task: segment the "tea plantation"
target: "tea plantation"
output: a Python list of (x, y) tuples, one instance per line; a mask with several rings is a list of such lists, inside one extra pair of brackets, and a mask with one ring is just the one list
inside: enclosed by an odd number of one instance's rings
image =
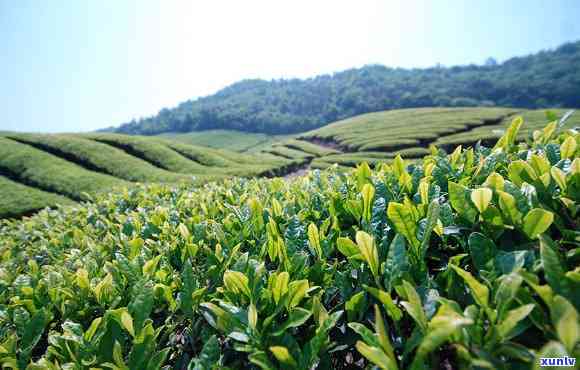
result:
[[(429, 146), (434, 145), (438, 148), (451, 151), (458, 145), (475, 145), (478, 141), (491, 146), (502, 135), (515, 115), (521, 115), (526, 121), (526, 126), (519, 132), (517, 140), (524, 141), (532, 137), (532, 132), (544, 126), (547, 113), (550, 120), (559, 120), (569, 111), (564, 109), (555, 109), (550, 111), (507, 108), (420, 108), (395, 110), (364, 114), (330, 124), (319, 129), (292, 136), (275, 136), (229, 131), (213, 131), (166, 135), (162, 135), (177, 142), (188, 142), (193, 140), (202, 145), (227, 148), (246, 153), (269, 154), (281, 159), (289, 159), (309, 163), (309, 168), (322, 169), (335, 165), (352, 168), (362, 161), (372, 164), (390, 162), (398, 155), (411, 160), (417, 160), (430, 153)], [(580, 125), (580, 115), (572, 115), (568, 120), (568, 125), (573, 128)], [(208, 140), (205, 145), (202, 139)]]
[(0, 136), (0, 186), (2, 191), (0, 201), (0, 218), (28, 215), (48, 206), (52, 207), (90, 199), (97, 194), (132, 185), (132, 183), (199, 183), (231, 176), (272, 176), (280, 172), (284, 173), (302, 165), (302, 161), (276, 157), (266, 154), (251, 155), (178, 143), (155, 138), (106, 134), (56, 134), (46, 135), (3, 132)]
[[(94, 202), (41, 212), (27, 220), (0, 221), (0, 362), (7, 369), (539, 369), (540, 357), (580, 357), (580, 136), (570, 120), (555, 120), (537, 130), (508, 109), (487, 112), (464, 111), (464, 120), (452, 120), (447, 109), (439, 113), (451, 122), (426, 133), (420, 140), (409, 137), (405, 149), (370, 131), (375, 119), (402, 114), (396, 111), (358, 117), (370, 126), (357, 133), (343, 128), (347, 123), (332, 125), (304, 136), (323, 149), (292, 141), (285, 148), (272, 147), (273, 156), (296, 158), (296, 152), (309, 153), (313, 165), (318, 158), (348, 156), (335, 153), (346, 148), (363, 147), (373, 151), (364, 155), (349, 154), (348, 166), (367, 155), (375, 161), (373, 168), (363, 162), (352, 171), (316, 170), (292, 179), (246, 179), (232, 176), (216, 182), (133, 185), (122, 191), (92, 194)], [(2, 168), (30, 184), (56, 191), (68, 188), (69, 181), (88, 180), (66, 191), (72, 197), (80, 197), (96, 183), (135, 181), (113, 176), (115, 170), (91, 156), (90, 147), (60, 146), (52, 155), (46, 153), (53, 139), (36, 137), (2, 139)], [(78, 136), (76, 140), (112, 146), (141, 160), (140, 176), (158, 176), (162, 170), (177, 174), (198, 171), (191, 163), (186, 172), (178, 167), (197, 154), (168, 144), (146, 146), (143, 139), (115, 135)], [(450, 136), (485, 125), (500, 125), (507, 115), (511, 124), (502, 126), (504, 134), (491, 144), (448, 150), (417, 151), (416, 160), (408, 163), (394, 152), (419, 146), (413, 140), (437, 141), (445, 131)], [(56, 166), (71, 175), (50, 180), (32, 166)], [(428, 117), (420, 117), (390, 133), (403, 140), (406, 126), (419, 126)], [(14, 188), (21, 185), (2, 179), (0, 187)], [(528, 129), (534, 140), (519, 141)], [(7, 161), (3, 157), (12, 153), (23, 153)], [(78, 163), (65, 165), (63, 156)]]

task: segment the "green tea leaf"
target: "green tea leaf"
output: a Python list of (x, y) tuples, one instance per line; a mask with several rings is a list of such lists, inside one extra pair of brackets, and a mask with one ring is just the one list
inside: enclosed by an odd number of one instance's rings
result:
[(311, 223), (308, 227), (308, 236), (310, 245), (314, 250), (316, 253), (317, 257), (321, 259), (323, 258), (323, 254), (322, 249), (320, 243), (319, 234), (317, 226), (313, 223)]
[(544, 273), (549, 284), (556, 293), (566, 295), (568, 290), (565, 272), (562, 261), (559, 254), (557, 245), (546, 235), (540, 235), (540, 255), (542, 259), (542, 264), (544, 268)]
[(378, 337), (369, 329), (364, 325), (354, 322), (350, 322), (352, 323), (348, 323), (348, 327), (349, 327), (355, 332), (360, 335), (365, 342), (371, 346), (378, 347), (380, 347), (380, 343)]
[(251, 294), (249, 286), (249, 278), (242, 273), (237, 271), (228, 270), (224, 273), (223, 280), (224, 284), (227, 289), (232, 292), (238, 294), (242, 294), (249, 298), (250, 298)]
[(429, 205), (427, 212), (426, 222), (420, 247), (421, 253), (421, 259), (423, 259), (425, 255), (429, 245), (430, 237), (434, 228), (437, 226), (437, 222), (439, 217), (440, 210), (440, 206), (438, 200), (434, 199)]
[(467, 220), (473, 223), (477, 219), (478, 211), (473, 204), (470, 198), (470, 194), (469, 190), (465, 187), (450, 181), (448, 182), (449, 196), (450, 202), (452, 207), (463, 217)]
[(468, 241), (469, 250), (474, 263), (478, 270), (485, 270), (490, 271), (493, 267), (493, 261), (495, 256), (497, 252), (497, 248), (494, 242), (486, 236), (480, 233), (475, 232), (470, 235)]
[(374, 240), (374, 238), (365, 232), (359, 230), (356, 234), (356, 239), (359, 250), (362, 255), (369, 266), (373, 276), (378, 277), (379, 260), (378, 253)]
[(505, 189), (504, 188), (505, 179), (499, 174), (495, 172), (492, 172), (487, 178), (483, 185), (484, 186), (488, 187), (496, 191)]
[(272, 335), (277, 336), (284, 334), (285, 331), (290, 328), (297, 327), (303, 325), (312, 315), (312, 311), (308, 310), (298, 307), (297, 307), (289, 311), (288, 319), (283, 323), (279, 329), (272, 333)]
[(504, 320), (498, 325), (498, 332), (501, 338), (507, 338), (511, 330), (515, 328), (518, 323), (529, 315), (536, 305), (533, 304), (528, 304), (509, 311), (508, 311), (506, 316)]
[(291, 282), (288, 286), (288, 296), (287, 307), (290, 309), (297, 306), (300, 302), (306, 295), (309, 288), (309, 284), (308, 280), (299, 280)]
[(269, 349), (278, 361), (285, 365), (295, 368), (298, 366), (297, 362), (289, 352), (287, 348), (282, 346), (271, 346)]
[(360, 254), (360, 251), (358, 247), (354, 242), (347, 238), (341, 237), (340, 236), (337, 240), (337, 248), (342, 254), (348, 258), (350, 258)]
[(575, 139), (571, 136), (568, 136), (561, 145), (560, 148), (561, 158), (563, 159), (572, 158), (572, 157), (576, 151), (577, 144)]
[(357, 341), (355, 346), (358, 351), (369, 361), (377, 366), (381, 369), (385, 370), (389, 370), (398, 369), (396, 363), (392, 360), (379, 348), (370, 346), (361, 341)]
[(363, 219), (368, 223), (370, 222), (372, 214), (371, 213), (372, 209), (373, 199), (375, 192), (374, 186), (368, 183), (363, 186), (361, 193), (362, 194), (363, 206)]
[(522, 283), (523, 279), (519, 274), (513, 272), (507, 275), (503, 275), (495, 296), (495, 302), (499, 312), (500, 316), (501, 316), (503, 312), (516, 296), (517, 293)]
[(142, 270), (144, 275), (151, 276), (155, 274), (158, 264), (162, 256), (158, 255), (144, 264)]
[(415, 321), (423, 333), (427, 330), (427, 319), (424, 311), (422, 305), (421, 300), (419, 296), (413, 286), (405, 280), (403, 282), (403, 288), (405, 289), (407, 301), (400, 302), (401, 304)]
[(380, 310), (377, 305), (374, 305), (375, 317), (375, 330), (377, 334), (380, 345), (383, 350), (393, 362), (396, 362), (396, 359), (392, 345), (386, 328)]
[(120, 319), (123, 327), (133, 336), (135, 336), (135, 333), (133, 324), (133, 320), (130, 314), (125, 310), (121, 313), (121, 315)]
[(558, 295), (554, 297), (551, 309), (552, 323), (553, 321), (559, 339), (564, 345), (569, 353), (573, 353), (574, 348), (580, 339), (580, 322), (578, 313), (572, 304), (561, 296)]
[(42, 310), (38, 310), (26, 324), (25, 329), (22, 336), (21, 343), (23, 350), (28, 351), (33, 349), (39, 341), (44, 331), (47, 319), (46, 313)]
[(255, 330), (257, 326), (258, 316), (257, 308), (256, 307), (254, 303), (251, 303), (248, 309), (248, 323), (250, 328)]
[(77, 270), (76, 275), (76, 284), (82, 289), (89, 289), (90, 287), (90, 283), (88, 275), (88, 273), (84, 268), (83, 270), (82, 268)]
[(471, 193), (471, 200), (474, 204), (480, 213), (483, 213), (487, 208), (491, 200), (492, 196), (492, 191), (487, 188), (480, 188), (474, 189)]
[(520, 188), (524, 182), (531, 183), (538, 179), (538, 176), (532, 167), (526, 162), (522, 160), (518, 160), (510, 163), (508, 167), (508, 171), (509, 177), (512, 182)]
[(565, 172), (555, 166), (553, 166), (550, 171), (550, 173), (555, 182), (557, 183), (561, 190), (565, 191), (567, 187), (566, 176)]
[[(275, 366), (271, 364), (270, 360), (266, 352), (262, 351), (256, 351), (254, 352), (248, 356), (249, 361), (253, 364), (257, 365), (262, 369), (271, 370), (275, 369)], [(207, 368), (208, 367), (204, 368), (200, 368), (199, 370), (203, 370)]]
[(375, 288), (367, 286), (368, 285), (363, 285), (363, 288), (378, 300), (384, 305), (390, 317), (395, 321), (399, 321), (402, 317), (402, 313), (400, 309), (396, 306), (389, 293), (386, 292), (380, 289)]
[(355, 317), (359, 316), (361, 312), (364, 312), (364, 308), (366, 304), (366, 299), (365, 292), (361, 291), (352, 296), (345, 304), (345, 308), (347, 312), (348, 317), (351, 321), (355, 319)]
[(429, 330), (421, 342), (417, 350), (417, 354), (418, 360), (425, 358), (430, 353), (439, 348), (442, 344), (451, 339), (451, 336), (460, 328), (473, 324), (472, 320), (455, 315), (441, 315), (437, 314), (429, 325)]
[(553, 213), (539, 208), (534, 208), (524, 217), (523, 224), (523, 231), (529, 238), (534, 239), (539, 235), (543, 233), (549, 228), (552, 223), (554, 218)]
[(289, 274), (285, 271), (277, 274), (273, 275), (272, 292), (273, 298), (275, 303), (277, 304), (288, 290)]
[(404, 236), (406, 237), (410, 244), (414, 246), (418, 246), (418, 241), (416, 237), (417, 227), (416, 220), (414, 219), (412, 211), (410, 210), (404, 204), (394, 202), (390, 202), (387, 211), (387, 215), (390, 220), (394, 225), (396, 230)]
[(499, 205), (502, 212), (505, 217), (513, 225), (519, 224), (521, 222), (522, 216), (521, 212), (518, 210), (515, 198), (510, 194), (506, 192), (502, 191), (496, 191), (499, 196)]
[(468, 272), (454, 265), (449, 265), (463, 280), (464, 280), (469, 287), (472, 295), (476, 302), (481, 306), (485, 308), (489, 307), (489, 289), (484, 285), (479, 282)]

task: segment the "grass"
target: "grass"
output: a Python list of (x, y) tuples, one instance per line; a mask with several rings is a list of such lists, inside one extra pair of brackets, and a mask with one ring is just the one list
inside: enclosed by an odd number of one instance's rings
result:
[(63, 206), (75, 204), (74, 202), (67, 198), (59, 195), (43, 191), (33, 187), (30, 187), (14, 181), (4, 176), (0, 176), (0, 194), (2, 194), (2, 201), (0, 201), (0, 219), (5, 218), (20, 217), (24, 215), (30, 215), (46, 207), (53, 207), (56, 205), (63, 205)]

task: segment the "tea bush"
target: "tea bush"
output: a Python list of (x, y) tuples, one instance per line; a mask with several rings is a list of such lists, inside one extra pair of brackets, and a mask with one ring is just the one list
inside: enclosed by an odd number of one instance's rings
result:
[(408, 164), (399, 155), (390, 163), (378, 164), (373, 171), (364, 163), (351, 172), (315, 171), (291, 181), (235, 178), (196, 187), (157, 185), (141, 186), (98, 197), (94, 203), (44, 212), (24, 221), (3, 221), (0, 227), (0, 361), (4, 367), (20, 369), (92, 369), (333, 368), (466, 368), (515, 369), (537, 367), (539, 357), (579, 356), (580, 264), (579, 216), (580, 184), (579, 134), (555, 121), (533, 134), (534, 142), (515, 144), (522, 120), (518, 117), (494, 147), (458, 148), (449, 155), (435, 149), (421, 161)]

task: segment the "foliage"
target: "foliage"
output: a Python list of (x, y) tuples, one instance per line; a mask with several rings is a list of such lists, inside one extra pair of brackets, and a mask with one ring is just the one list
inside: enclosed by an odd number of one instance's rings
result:
[(388, 152), (394, 152), (398, 150), (423, 146), (427, 143), (432, 143), (441, 137), (446, 137), (461, 132), (467, 132), (478, 127), (484, 127), (491, 122), (498, 124), (505, 124), (503, 119), (517, 111), (513, 109), (501, 108), (418, 108), (369, 113), (333, 123), (316, 130), (302, 134), (300, 138), (312, 141), (332, 142), (347, 151), (369, 151), (378, 150)]
[(210, 96), (184, 102), (171, 109), (162, 109), (156, 116), (132, 121), (110, 129), (120, 133), (152, 135), (167, 132), (184, 132), (208, 130), (234, 130), (258, 133), (277, 134), (296, 133), (314, 129), (334, 121), (365, 113), (394, 109), (437, 106), (446, 107), (503, 106), (525, 108), (538, 108), (557, 107), (580, 108), (580, 101), (577, 93), (579, 81), (580, 42), (564, 44), (557, 49), (523, 57), (514, 57), (500, 64), (456, 66), (448, 68), (438, 66), (424, 69), (389, 68), (381, 65), (373, 65), (303, 80), (247, 80), (236, 83)]
[(290, 160), (262, 154), (245, 154), (184, 144), (151, 137), (132, 137), (120, 135), (52, 134), (31, 134), (6, 132), (0, 135), (0, 187), (2, 191), (0, 199), (0, 218), (25, 216), (46, 207), (52, 207), (89, 199), (97, 193), (128, 185), (132, 182), (159, 183), (195, 183), (212, 180), (234, 175), (241, 176), (268, 176), (289, 171), (302, 164), (302, 160)]
[(56, 134), (46, 135), (24, 134), (7, 134), (6, 137), (28, 144), (62, 158), (70, 161), (97, 172), (102, 172), (128, 181), (139, 182), (173, 182), (190, 180), (189, 176), (173, 173), (159, 168), (144, 160), (126, 153), (122, 150), (106, 144), (84, 138), (78, 135), (62, 135)]
[(0, 171), (12, 179), (16, 179), (20, 182), (46, 191), (64, 195), (74, 200), (83, 200), (88, 198), (87, 194), (108, 190), (116, 186), (127, 185), (125, 181), (108, 175), (87, 170), (80, 166), (30, 146), (0, 136)]
[(58, 204), (65, 205), (71, 205), (75, 203), (65, 197), (50, 193), (15, 182), (6, 177), (0, 176), (0, 192), (2, 199), (0, 202), (0, 218), (18, 217), (32, 214), (41, 209), (51, 206), (53, 207)]
[(573, 357), (580, 355), (578, 317), (580, 307), (579, 248), (580, 162), (577, 132), (553, 125), (536, 133), (530, 144), (514, 142), (522, 121), (517, 118), (494, 147), (459, 148), (448, 155), (439, 150), (412, 165), (399, 157), (372, 170), (365, 162), (348, 174), (333, 170), (315, 171), (291, 181), (234, 178), (198, 186), (148, 185), (99, 196), (94, 203), (40, 214), (23, 222), (3, 221), (0, 227), (0, 361), (4, 367), (36, 369), (76, 368), (158, 369), (164, 366), (186, 369), (237, 368), (291, 369), (363, 367), (374, 364), (381, 369), (446, 367), (504, 369), (530, 368), (548, 352)]
[(229, 150), (240, 152), (254, 152), (268, 146), (293, 137), (293, 135), (269, 135), (262, 133), (243, 132), (232, 130), (206, 130), (183, 133), (172, 132), (159, 135), (161, 137), (188, 144), (203, 146), (220, 149), (221, 148), (226, 148)]

